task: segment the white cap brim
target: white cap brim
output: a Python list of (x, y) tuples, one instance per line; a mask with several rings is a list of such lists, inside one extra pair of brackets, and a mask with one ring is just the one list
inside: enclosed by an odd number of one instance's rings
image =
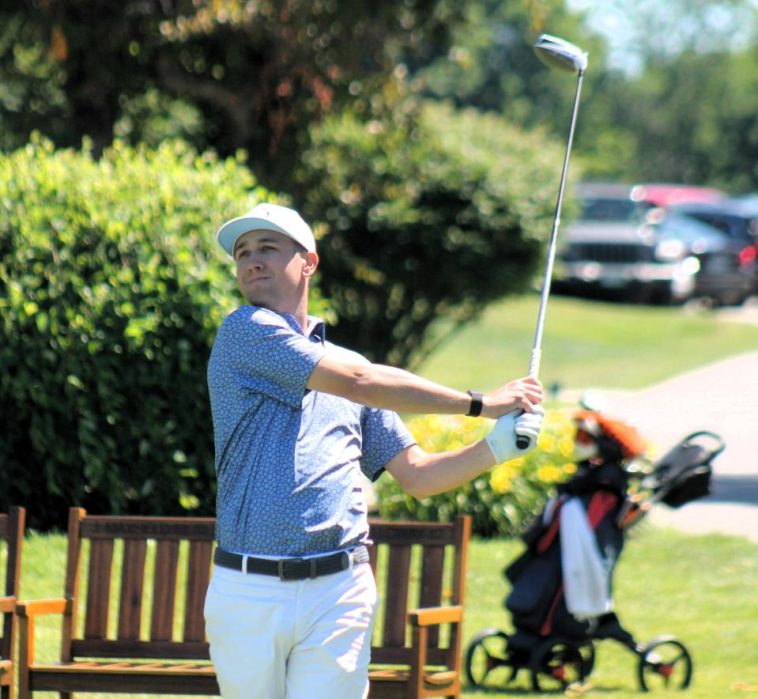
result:
[[(222, 248), (229, 254), (233, 256), (235, 244), (241, 236), (248, 232), (258, 230), (272, 230), (280, 233), (292, 239), (309, 252), (316, 252), (315, 238), (310, 228), (300, 216), (293, 210), (278, 205), (268, 204), (261, 204), (246, 214), (228, 221), (221, 226), (217, 232), (217, 239)], [(263, 217), (256, 215), (260, 211), (267, 212), (269, 216)]]

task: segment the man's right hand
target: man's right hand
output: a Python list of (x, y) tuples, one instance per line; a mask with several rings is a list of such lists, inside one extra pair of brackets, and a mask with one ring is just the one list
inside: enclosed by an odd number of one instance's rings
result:
[(497, 389), (485, 394), (481, 416), (494, 419), (515, 411), (531, 412), (543, 401), (543, 388), (539, 379), (533, 376), (526, 377), (510, 381)]

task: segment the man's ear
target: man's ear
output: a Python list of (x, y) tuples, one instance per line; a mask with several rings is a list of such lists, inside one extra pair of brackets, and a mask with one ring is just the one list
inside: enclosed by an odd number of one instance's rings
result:
[(314, 275), (318, 266), (319, 260), (318, 254), (315, 252), (306, 252), (305, 257), (305, 264), (303, 270), (305, 276), (310, 277)]

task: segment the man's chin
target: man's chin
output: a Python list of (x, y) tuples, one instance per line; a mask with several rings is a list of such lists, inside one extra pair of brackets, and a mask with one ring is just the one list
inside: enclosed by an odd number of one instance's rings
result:
[(266, 294), (260, 293), (260, 289), (253, 289), (249, 287), (241, 287), (240, 288), (241, 293), (250, 305), (261, 306), (266, 306)]
[(277, 305), (271, 298), (261, 294), (243, 294), (248, 304), (254, 306), (275, 310)]

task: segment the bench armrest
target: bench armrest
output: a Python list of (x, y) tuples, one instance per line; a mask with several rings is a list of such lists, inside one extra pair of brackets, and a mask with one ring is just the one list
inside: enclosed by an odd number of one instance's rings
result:
[(463, 607), (459, 605), (454, 606), (434, 607), (415, 610), (408, 613), (408, 617), (409, 623), (413, 626), (427, 626), (438, 625), (444, 623), (460, 623), (463, 618)]
[(5, 613), (14, 612), (16, 608), (16, 598), (12, 596), (5, 596), (0, 598), (0, 613)]
[(53, 614), (63, 614), (67, 611), (69, 604), (68, 600), (61, 598), (53, 598), (51, 599), (40, 599), (24, 601), (19, 601), (16, 608), (19, 616), (24, 617), (31, 617), (36, 615)]
[(16, 611), (19, 621), (19, 650), (20, 684), (23, 691), (19, 692), (20, 696), (31, 696), (28, 692), (28, 669), (35, 659), (35, 617), (39, 615), (52, 614), (67, 614), (71, 608), (71, 601), (62, 598), (40, 599), (17, 602)]

